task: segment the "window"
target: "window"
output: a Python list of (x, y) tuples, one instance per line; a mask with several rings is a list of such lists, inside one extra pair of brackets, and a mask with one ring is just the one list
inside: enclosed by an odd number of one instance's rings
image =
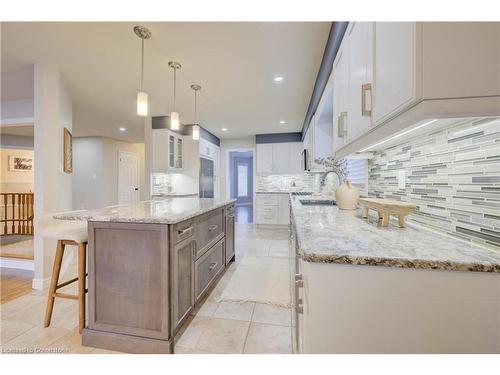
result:
[(247, 165), (239, 164), (237, 167), (237, 174), (238, 172), (237, 179), (238, 183), (237, 190), (237, 196), (240, 197), (247, 197), (248, 195), (247, 186), (248, 188), (248, 180), (247, 182), (248, 174), (248, 167)]
[(367, 159), (347, 159), (347, 168), (349, 175), (349, 181), (355, 186), (359, 189), (361, 195), (368, 195), (368, 172)]

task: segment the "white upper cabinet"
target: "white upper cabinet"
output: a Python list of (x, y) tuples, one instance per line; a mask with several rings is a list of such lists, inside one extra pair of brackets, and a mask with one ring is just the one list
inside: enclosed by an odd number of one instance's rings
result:
[(373, 75), (373, 59), (374, 47), (373, 49), (374, 26), (374, 22), (350, 22), (347, 33), (349, 47), (348, 51), (349, 81), (348, 112), (347, 141), (351, 141), (367, 131), (371, 125), (372, 99)]
[(160, 172), (165, 173), (169, 170), (181, 170), (183, 167), (183, 139), (182, 135), (172, 132), (167, 129), (152, 129), (152, 172)]
[(265, 174), (269, 174), (273, 173), (273, 144), (269, 143), (270, 144), (257, 144), (257, 173)]
[(349, 53), (349, 43), (343, 43), (334, 62), (333, 71), (333, 144), (333, 150), (335, 151), (340, 148), (345, 144), (347, 138), (348, 126), (350, 122), (348, 111), (349, 107)]
[(287, 142), (283, 143), (275, 143), (257, 144), (257, 173), (262, 174), (295, 174), (302, 173), (301, 164), (301, 160), (302, 142)]
[(387, 119), (414, 102), (417, 98), (416, 75), (416, 32), (417, 24), (413, 22), (376, 22), (374, 29), (375, 50), (373, 100), (373, 121), (375, 125)]

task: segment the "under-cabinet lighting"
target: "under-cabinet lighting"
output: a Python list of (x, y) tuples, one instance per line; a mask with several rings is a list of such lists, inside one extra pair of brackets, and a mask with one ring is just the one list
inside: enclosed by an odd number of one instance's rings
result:
[(279, 82), (283, 81), (283, 77), (281, 76), (276, 76), (274, 79), (275, 82)]
[(220, 129), (222, 130), (220, 131), (227, 132), (228, 130), (228, 129), (224, 127)]
[(280, 119), (279, 124), (283, 125), (286, 124), (285, 120), (281, 120)]
[(126, 132), (127, 129), (124, 127), (119, 127), (119, 131), (122, 132)]
[(367, 151), (375, 147), (376, 147), (403, 136), (416, 130), (420, 129), (433, 123), (437, 121), (437, 119), (433, 119), (415, 127), (411, 129), (405, 131), (401, 133), (395, 135), (389, 138), (369, 146), (365, 148), (358, 151), (358, 152), (362, 152)]

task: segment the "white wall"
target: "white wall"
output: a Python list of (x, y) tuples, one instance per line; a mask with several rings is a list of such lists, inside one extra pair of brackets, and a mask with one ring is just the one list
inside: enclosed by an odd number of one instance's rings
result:
[(10, 149), (2, 148), (0, 151), (0, 174), (1, 178), (0, 185), (0, 191), (5, 193), (30, 192), (34, 192), (34, 171), (9, 171), (9, 157), (12, 156), (26, 157), (33, 158), (34, 152), (33, 150), (28, 150)]
[(144, 153), (144, 144), (140, 143), (135, 144), (123, 142), (108, 138), (102, 137), (82, 137), (73, 139), (74, 162), (73, 185), (73, 209), (93, 209), (118, 204), (118, 159), (119, 151), (124, 151), (134, 153), (139, 157), (139, 191), (141, 200), (147, 199), (147, 192), (145, 188)]
[[(256, 149), (255, 137), (247, 137), (249, 138), (231, 139), (221, 139), (220, 149), (221, 155), (220, 161), (221, 177), (221, 199), (229, 199), (229, 192), (227, 188), (227, 165), (228, 159), (227, 150), (243, 148), (248, 149)], [(255, 152), (254, 155), (255, 158)]]
[(72, 130), (72, 101), (64, 81), (57, 68), (53, 65), (39, 63), (35, 65), (34, 100), (34, 151), (35, 171), (34, 175), (35, 181), (35, 231), (34, 252), (35, 264), (33, 286), (37, 290), (49, 285), (56, 242), (44, 240), (38, 235), (37, 222), (42, 215), (61, 211), (72, 210), (72, 175), (63, 171), (63, 127)]
[(21, 100), (17, 100), (1, 101), (1, 120), (27, 119), (32, 119), (34, 116), (34, 99), (23, 99)]

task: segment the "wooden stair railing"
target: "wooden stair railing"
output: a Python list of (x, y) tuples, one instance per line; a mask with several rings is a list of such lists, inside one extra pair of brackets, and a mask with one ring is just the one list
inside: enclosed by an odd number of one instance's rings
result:
[(3, 236), (6, 235), (19, 234), (34, 235), (34, 229), (33, 219), (34, 211), (34, 193), (0, 193), (0, 207), (1, 215), (0, 224), (1, 230), (0, 234)]

